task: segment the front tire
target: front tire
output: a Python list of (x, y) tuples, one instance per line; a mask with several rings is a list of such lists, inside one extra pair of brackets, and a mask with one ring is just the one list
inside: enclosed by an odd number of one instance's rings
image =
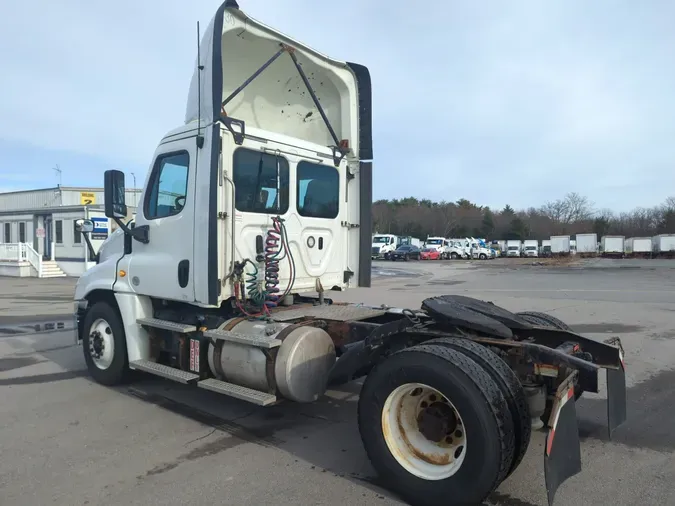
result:
[(452, 260), (456, 260), (459, 259), (459, 255), (455, 252), (452, 252), (451, 254), (451, 258)]
[(414, 505), (453, 505), (480, 504), (496, 488), (510, 469), (514, 456), (514, 431), (512, 417), (504, 415), (509, 409), (502, 392), (490, 375), (473, 360), (445, 346), (419, 345), (396, 353), (377, 365), (369, 374), (362, 389), (358, 407), (359, 428), (365, 449), (377, 473), (400, 494)]
[(479, 259), (482, 260), (486, 260), (487, 258), (488, 257), (484, 254), (480, 254)]
[(111, 386), (125, 382), (129, 378), (128, 358), (126, 344), (126, 338), (121, 318), (117, 310), (106, 302), (101, 301), (94, 304), (86, 314), (83, 324), (83, 337), (82, 341), (85, 361), (89, 372), (96, 382), (104, 385)]

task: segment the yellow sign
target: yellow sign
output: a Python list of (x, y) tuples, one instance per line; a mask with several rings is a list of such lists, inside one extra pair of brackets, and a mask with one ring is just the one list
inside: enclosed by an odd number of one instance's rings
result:
[(96, 203), (96, 198), (95, 193), (91, 192), (80, 192), (80, 201), (81, 205), (95, 205)]

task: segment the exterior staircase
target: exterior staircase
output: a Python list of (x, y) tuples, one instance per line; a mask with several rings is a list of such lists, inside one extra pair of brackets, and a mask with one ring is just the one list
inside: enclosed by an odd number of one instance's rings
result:
[(42, 278), (65, 277), (66, 275), (60, 268), (56, 262), (51, 260), (42, 260)]

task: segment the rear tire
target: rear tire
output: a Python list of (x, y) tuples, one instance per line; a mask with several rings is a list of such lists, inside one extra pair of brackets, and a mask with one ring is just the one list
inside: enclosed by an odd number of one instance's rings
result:
[(117, 385), (128, 380), (130, 373), (128, 366), (128, 359), (125, 333), (121, 318), (116, 308), (106, 302), (102, 301), (96, 303), (87, 311), (83, 324), (83, 337), (82, 342), (85, 360), (89, 373), (96, 382), (108, 386)]
[(515, 313), (516, 315), (533, 324), (543, 326), (547, 326), (561, 330), (572, 331), (571, 327), (559, 319), (546, 313), (534, 311), (527, 311), (523, 312)]
[(498, 355), (486, 347), (467, 339), (451, 337), (434, 339), (424, 343), (428, 345), (436, 345), (449, 347), (467, 356), (488, 372), (500, 389), (508, 405), (512, 417), (515, 433), (515, 449), (513, 462), (506, 475), (502, 480), (512, 474), (521, 462), (529, 446), (532, 429), (532, 422), (529, 407), (525, 393), (518, 377), (508, 364), (501, 359)]
[[(500, 477), (508, 473), (514, 458), (514, 434), (512, 417), (507, 414), (509, 409), (502, 392), (490, 375), (472, 359), (446, 346), (419, 345), (395, 353), (374, 367), (366, 379), (359, 399), (358, 412), (359, 428), (365, 449), (372, 464), (380, 476), (397, 492), (413, 504), (423, 506), (480, 504), (501, 483)], [(423, 436), (421, 430), (429, 416), (438, 424), (430, 426), (437, 435)], [(456, 436), (462, 444), (453, 451)], [(426, 389), (437, 394), (425, 394)], [(455, 418), (446, 415), (450, 411)]]

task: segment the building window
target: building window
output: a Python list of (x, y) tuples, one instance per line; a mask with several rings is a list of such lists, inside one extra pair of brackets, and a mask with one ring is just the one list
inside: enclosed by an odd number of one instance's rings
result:
[(55, 243), (60, 244), (64, 243), (63, 242), (63, 226), (62, 228), (63, 223), (62, 220), (56, 220), (55, 223)]
[(234, 161), (233, 178), (235, 189), (235, 205), (237, 210), (244, 212), (274, 214), (283, 214), (288, 211), (289, 167), (288, 161), (282, 156), (240, 148), (234, 152)]
[(297, 209), (300, 216), (333, 219), (337, 217), (339, 209), (339, 174), (336, 168), (309, 162), (301, 161), (297, 166)]
[(150, 191), (146, 199), (144, 212), (147, 219), (161, 218), (176, 215), (186, 206), (189, 165), (189, 153), (183, 152), (170, 154), (162, 155), (157, 158), (150, 182)]
[(20, 222), (19, 225), (19, 242), (21, 243), (25, 243), (26, 241), (26, 226), (25, 222)]
[(73, 220), (73, 232), (74, 244), (81, 244), (82, 240), (81, 234), (77, 229), (77, 220)]
[(7, 243), (11, 243), (11, 224), (9, 223), (5, 223), (4, 226), (4, 242)]

